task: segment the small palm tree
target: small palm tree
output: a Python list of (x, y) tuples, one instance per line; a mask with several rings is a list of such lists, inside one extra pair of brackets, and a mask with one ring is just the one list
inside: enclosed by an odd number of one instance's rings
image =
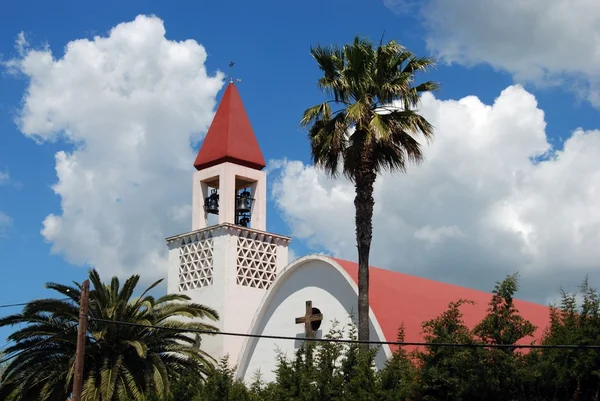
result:
[[(306, 110), (300, 124), (308, 128), (312, 159), (315, 165), (322, 168), (332, 177), (337, 177), (340, 171), (355, 184), (355, 219), (359, 269), (358, 280), (359, 293), (358, 302), (358, 339), (369, 341), (369, 257), (372, 238), (373, 190), (377, 175), (383, 170), (405, 172), (407, 162), (420, 162), (423, 158), (420, 144), (415, 138), (415, 134), (421, 134), (428, 140), (433, 138), (433, 126), (415, 110), (419, 103), (421, 93), (437, 89), (438, 85), (430, 81), (413, 86), (416, 73), (426, 70), (434, 62), (431, 58), (417, 57), (394, 41), (375, 47), (367, 40), (357, 36), (352, 43), (341, 48), (336, 46), (311, 48), (311, 52), (323, 74), (317, 85), (329, 96), (329, 100)], [(339, 108), (332, 110), (332, 104)]]
[[(88, 401), (147, 400), (149, 394), (168, 394), (170, 382), (183, 373), (197, 372), (200, 380), (216, 361), (195, 345), (197, 341), (189, 330), (201, 330), (216, 332), (218, 328), (197, 319), (218, 320), (217, 312), (206, 306), (189, 302), (190, 298), (182, 294), (169, 294), (156, 299), (147, 293), (163, 281), (156, 281), (137, 298), (131, 298), (139, 280), (139, 275), (131, 276), (121, 287), (118, 279), (114, 276), (109, 284), (104, 284), (96, 270), (91, 270), (89, 276), (92, 287), (89, 297), (89, 319), (85, 352), (83, 391), (82, 399)], [(0, 398), (15, 401), (35, 400), (44, 401), (65, 401), (71, 392), (73, 379), (79, 309), (78, 305), (82, 287), (78, 284), (70, 286), (49, 282), (46, 287), (60, 293), (66, 299), (44, 299), (29, 302), (20, 313), (0, 319), (0, 327), (11, 325), (23, 325), (8, 337), (16, 343), (5, 350), (6, 354), (13, 357), (0, 379)], [(115, 322), (131, 323), (126, 325)]]

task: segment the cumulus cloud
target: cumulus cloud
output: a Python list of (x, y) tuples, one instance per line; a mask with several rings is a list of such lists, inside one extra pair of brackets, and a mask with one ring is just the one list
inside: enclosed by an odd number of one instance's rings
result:
[(296, 252), (295, 252), (293, 248), (288, 248), (288, 262), (290, 263), (294, 261), (299, 257)]
[(154, 16), (138, 16), (135, 20), (115, 26), (107, 35), (68, 42), (63, 57), (55, 57), (48, 48), (38, 50), (30, 48), (24, 36), (19, 35), (16, 43), (21, 55), (10, 62), (8, 67), (29, 79), (18, 123), (23, 134), (39, 142), (62, 140), (66, 147), (55, 155), (58, 180), (53, 187), (61, 202), (61, 213), (48, 215), (43, 224), (42, 235), (52, 243), (52, 249), (74, 264), (90, 264), (109, 274), (141, 272), (145, 277), (164, 273), (166, 253), (164, 237), (190, 229), (191, 165), (194, 155), (190, 143), (199, 140), (210, 124), (224, 77), (222, 73), (208, 74), (205, 65), (207, 53), (195, 40), (175, 41), (167, 39), (163, 22)]
[(6, 171), (0, 171), (0, 185), (2, 185), (8, 183), (10, 179), (9, 173)]
[[(6, 238), (9, 227), (12, 225), (12, 220), (7, 214), (0, 210), (0, 238)], [(8, 171), (0, 171), (0, 186), (6, 184), (10, 181), (10, 177)]]
[(413, 12), (418, 9), (419, 3), (423, 0), (383, 0), (384, 5), (388, 8), (395, 13), (400, 15), (407, 14)]
[(5, 238), (8, 234), (8, 229), (11, 227), (12, 223), (12, 219), (6, 214), (0, 210), (0, 238)]
[[(421, 13), (428, 29), (427, 42), (429, 49), (443, 60), (469, 66), (481, 63), (487, 63), (495, 68), (507, 71), (512, 74), (518, 82), (530, 82), (540, 85), (564, 85), (600, 107), (600, 8), (600, 2), (593, 0), (524, 0), (427, 0), (422, 3)], [(403, 4), (402, 0), (385, 0), (393, 11), (396, 3)]]
[[(538, 107), (534, 96), (518, 85), (505, 88), (492, 105), (483, 104), (477, 97), (471, 96), (458, 100), (439, 100), (429, 93), (423, 97), (422, 112), (436, 127), (436, 140), (425, 148), (426, 163), (418, 167), (410, 166), (406, 175), (383, 174), (376, 182), (375, 193), (374, 237), (371, 258), (373, 264), (391, 269), (490, 291), (495, 281), (517, 270), (521, 272), (524, 296), (542, 303), (555, 294), (560, 285), (574, 286), (589, 273), (592, 284), (600, 284), (600, 210), (597, 206), (600, 200), (600, 131), (574, 131), (561, 150), (553, 150), (546, 137), (544, 114)], [(330, 180), (321, 171), (297, 161), (284, 160), (274, 165), (273, 195), (280, 211), (291, 227), (294, 236), (303, 238), (317, 251), (323, 250), (340, 257), (356, 260), (354, 226), (353, 185), (345, 180)]]

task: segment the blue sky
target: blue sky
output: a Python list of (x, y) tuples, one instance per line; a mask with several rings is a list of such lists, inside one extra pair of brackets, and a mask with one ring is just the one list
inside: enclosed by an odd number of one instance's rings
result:
[[(556, 22), (561, 27), (545, 37), (544, 15), (521, 25), (519, 9), (511, 11), (496, 0), (481, 15), (458, 11), (470, 4), (477, 9), (476, 1), (426, 1), (419, 5), (401, 0), (355, 1), (241, 2), (158, 1), (48, 2), (26, 0), (2, 4), (3, 23), (0, 25), (0, 265), (2, 269), (0, 304), (19, 302), (46, 295), (42, 284), (84, 280), (87, 261), (106, 274), (147, 272), (153, 278), (161, 275), (160, 267), (144, 266), (143, 246), (163, 247), (164, 242), (130, 240), (145, 230), (134, 222), (146, 220), (144, 216), (123, 223), (124, 234), (113, 241), (132, 241), (139, 251), (120, 257), (111, 239), (101, 235), (89, 251), (76, 237), (85, 236), (86, 229), (110, 233), (112, 228), (101, 227), (103, 218), (119, 220), (118, 202), (107, 203), (102, 199), (112, 182), (107, 179), (102, 194), (65, 174), (60, 180), (65, 184), (56, 194), (52, 188), (57, 183), (56, 154), (64, 151), (67, 157), (80, 149), (79, 161), (85, 160), (88, 174), (96, 164), (108, 165), (114, 154), (108, 133), (103, 143), (102, 130), (88, 128), (83, 112), (111, 120), (110, 110), (84, 106), (96, 89), (86, 89), (97, 78), (72, 60), (70, 67), (83, 76), (66, 83), (59, 79), (52, 80), (33, 64), (22, 64), (32, 50), (51, 52), (55, 60), (65, 57), (65, 45), (82, 38), (94, 42), (94, 36), (109, 37), (111, 29), (121, 23), (132, 24), (138, 15), (157, 16), (167, 32), (161, 44), (193, 40), (206, 50), (206, 60), (186, 68), (206, 68), (206, 83), (218, 87), (206, 90), (201, 99), (206, 114), (214, 109), (210, 99), (220, 98), (218, 71), (229, 73), (227, 65), (235, 60), (234, 75), (244, 80), (238, 86), (266, 160), (271, 160), (270, 189), (274, 190), (269, 204), (268, 230), (294, 236), (293, 250), (298, 255), (318, 250), (355, 260), (351, 229), (344, 229), (353, 224), (349, 198), (340, 198), (336, 191), (351, 191), (348, 182), (330, 182), (311, 167), (306, 136), (297, 125), (303, 110), (323, 99), (315, 84), (320, 74), (308, 52), (311, 45), (349, 42), (358, 33), (377, 41), (385, 31), (385, 39), (396, 39), (418, 55), (432, 54), (440, 59), (439, 67), (425, 77), (441, 82), (441, 88), (424, 106), (440, 128), (440, 135), (459, 138), (464, 127), (464, 142), (473, 139), (468, 132), (502, 138), (473, 154), (441, 140), (430, 156), (432, 169), (442, 160), (440, 154), (457, 154), (465, 164), (446, 161), (460, 175), (462, 169), (488, 171), (487, 176), (444, 177), (441, 167), (434, 170), (410, 170), (407, 177), (384, 178), (378, 195), (392, 204), (394, 199), (405, 206), (376, 211), (374, 264), (488, 290), (506, 272), (523, 271), (525, 297), (544, 302), (558, 291), (558, 283), (570, 289), (586, 274), (597, 280), (596, 250), (591, 239), (599, 238), (600, 218), (593, 211), (600, 194), (600, 168), (577, 160), (596, 161), (595, 139), (600, 128), (600, 42), (587, 33), (597, 33), (600, 7), (570, 9), (579, 26)], [(137, 183), (126, 191), (132, 200), (149, 202), (153, 207), (147, 210), (159, 223), (163, 238), (189, 229), (186, 218), (168, 220), (169, 209), (187, 205), (193, 158), (189, 158), (189, 171), (170, 168), (186, 161), (192, 150), (180, 155), (184, 161), (166, 156), (153, 166), (153, 154), (138, 155), (143, 164), (128, 165), (132, 172), (127, 178)], [(78, 102), (82, 109), (40, 111), (39, 101), (66, 92), (61, 85), (71, 85), (74, 94), (91, 94)], [(542, 160), (552, 160), (563, 144), (580, 127), (583, 131), (582, 144), (575, 143), (563, 163), (540, 166), (528, 160), (547, 144)], [(60, 228), (42, 233), (47, 215), (63, 216), (61, 201), (78, 207)], [(499, 177), (524, 175), (526, 190), (513, 181), (505, 190), (480, 196)], [(201, 122), (182, 122), (180, 127), (173, 112), (164, 121), (175, 121), (174, 131), (181, 130), (187, 139), (192, 134), (202, 135), (206, 118)], [(475, 217), (452, 219), (457, 213), (454, 202), (464, 205), (461, 196), (486, 201), (473, 209)], [(160, 190), (152, 186), (177, 174), (177, 187), (155, 201), (146, 195)], [(549, 256), (557, 242), (586, 257), (558, 260)], [(443, 194), (429, 210), (419, 199), (439, 189)], [(507, 87), (515, 90), (507, 94), (498, 114), (487, 113)], [(338, 201), (341, 211), (329, 220), (317, 217)], [(521, 155), (507, 166), (494, 160), (494, 154)], [(509, 214), (493, 214), (497, 204), (514, 204)], [(475, 96), (482, 107), (473, 103), (458, 104), (454, 100)], [(181, 95), (184, 113), (194, 93)], [(497, 222), (513, 219), (520, 224), (499, 228)], [(440, 190), (446, 185), (460, 187), (459, 194)], [(472, 119), (463, 126), (448, 115)], [(59, 119), (76, 132), (63, 134)], [(316, 218), (327, 221), (327, 227), (318, 232)], [(552, 205), (532, 206), (535, 201), (553, 200)], [(574, 61), (563, 65), (553, 59), (571, 57)], [(25, 101), (31, 100), (31, 113), (23, 113)], [(51, 121), (58, 129), (48, 129), (40, 119)], [(398, 188), (401, 193), (385, 192), (384, 186)], [(315, 209), (296, 207), (297, 204), (316, 204)], [(22, 31), (27, 44), (16, 45)], [(552, 7), (558, 8), (566, 2), (551, 0)], [(409, 13), (401, 13), (402, 5), (410, 4)], [(164, 256), (165, 248), (148, 250)], [(578, 206), (567, 213), (561, 205)], [(175, 135), (166, 126), (161, 135)], [(98, 200), (92, 215), (89, 202)], [(29, 93), (33, 82), (41, 90)], [(495, 221), (493, 229), (480, 222)], [(479, 182), (475, 187), (457, 184)], [(544, 209), (546, 217), (533, 214)], [(503, 137), (503, 129), (515, 124)], [(388, 228), (383, 221), (398, 223)], [(0, 330), (3, 339), (9, 330)]]

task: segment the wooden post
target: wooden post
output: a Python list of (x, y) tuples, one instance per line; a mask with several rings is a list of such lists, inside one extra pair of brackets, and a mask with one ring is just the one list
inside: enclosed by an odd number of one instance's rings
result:
[(72, 401), (81, 401), (81, 397), (83, 380), (84, 363), (85, 353), (86, 337), (88, 316), (89, 280), (85, 280), (83, 283), (80, 299), (80, 309), (78, 329), (76, 352), (75, 369), (74, 374), (72, 396)]

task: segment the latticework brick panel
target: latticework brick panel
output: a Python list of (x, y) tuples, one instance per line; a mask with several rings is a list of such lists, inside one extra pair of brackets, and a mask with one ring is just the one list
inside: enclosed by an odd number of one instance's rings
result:
[(179, 290), (182, 291), (208, 286), (213, 284), (213, 239), (210, 233), (197, 233), (184, 238), (180, 250), (179, 283)]
[(267, 289), (275, 279), (277, 262), (277, 246), (273, 243), (262, 241), (252, 237), (244, 238), (238, 236), (237, 245), (237, 284), (256, 288)]

